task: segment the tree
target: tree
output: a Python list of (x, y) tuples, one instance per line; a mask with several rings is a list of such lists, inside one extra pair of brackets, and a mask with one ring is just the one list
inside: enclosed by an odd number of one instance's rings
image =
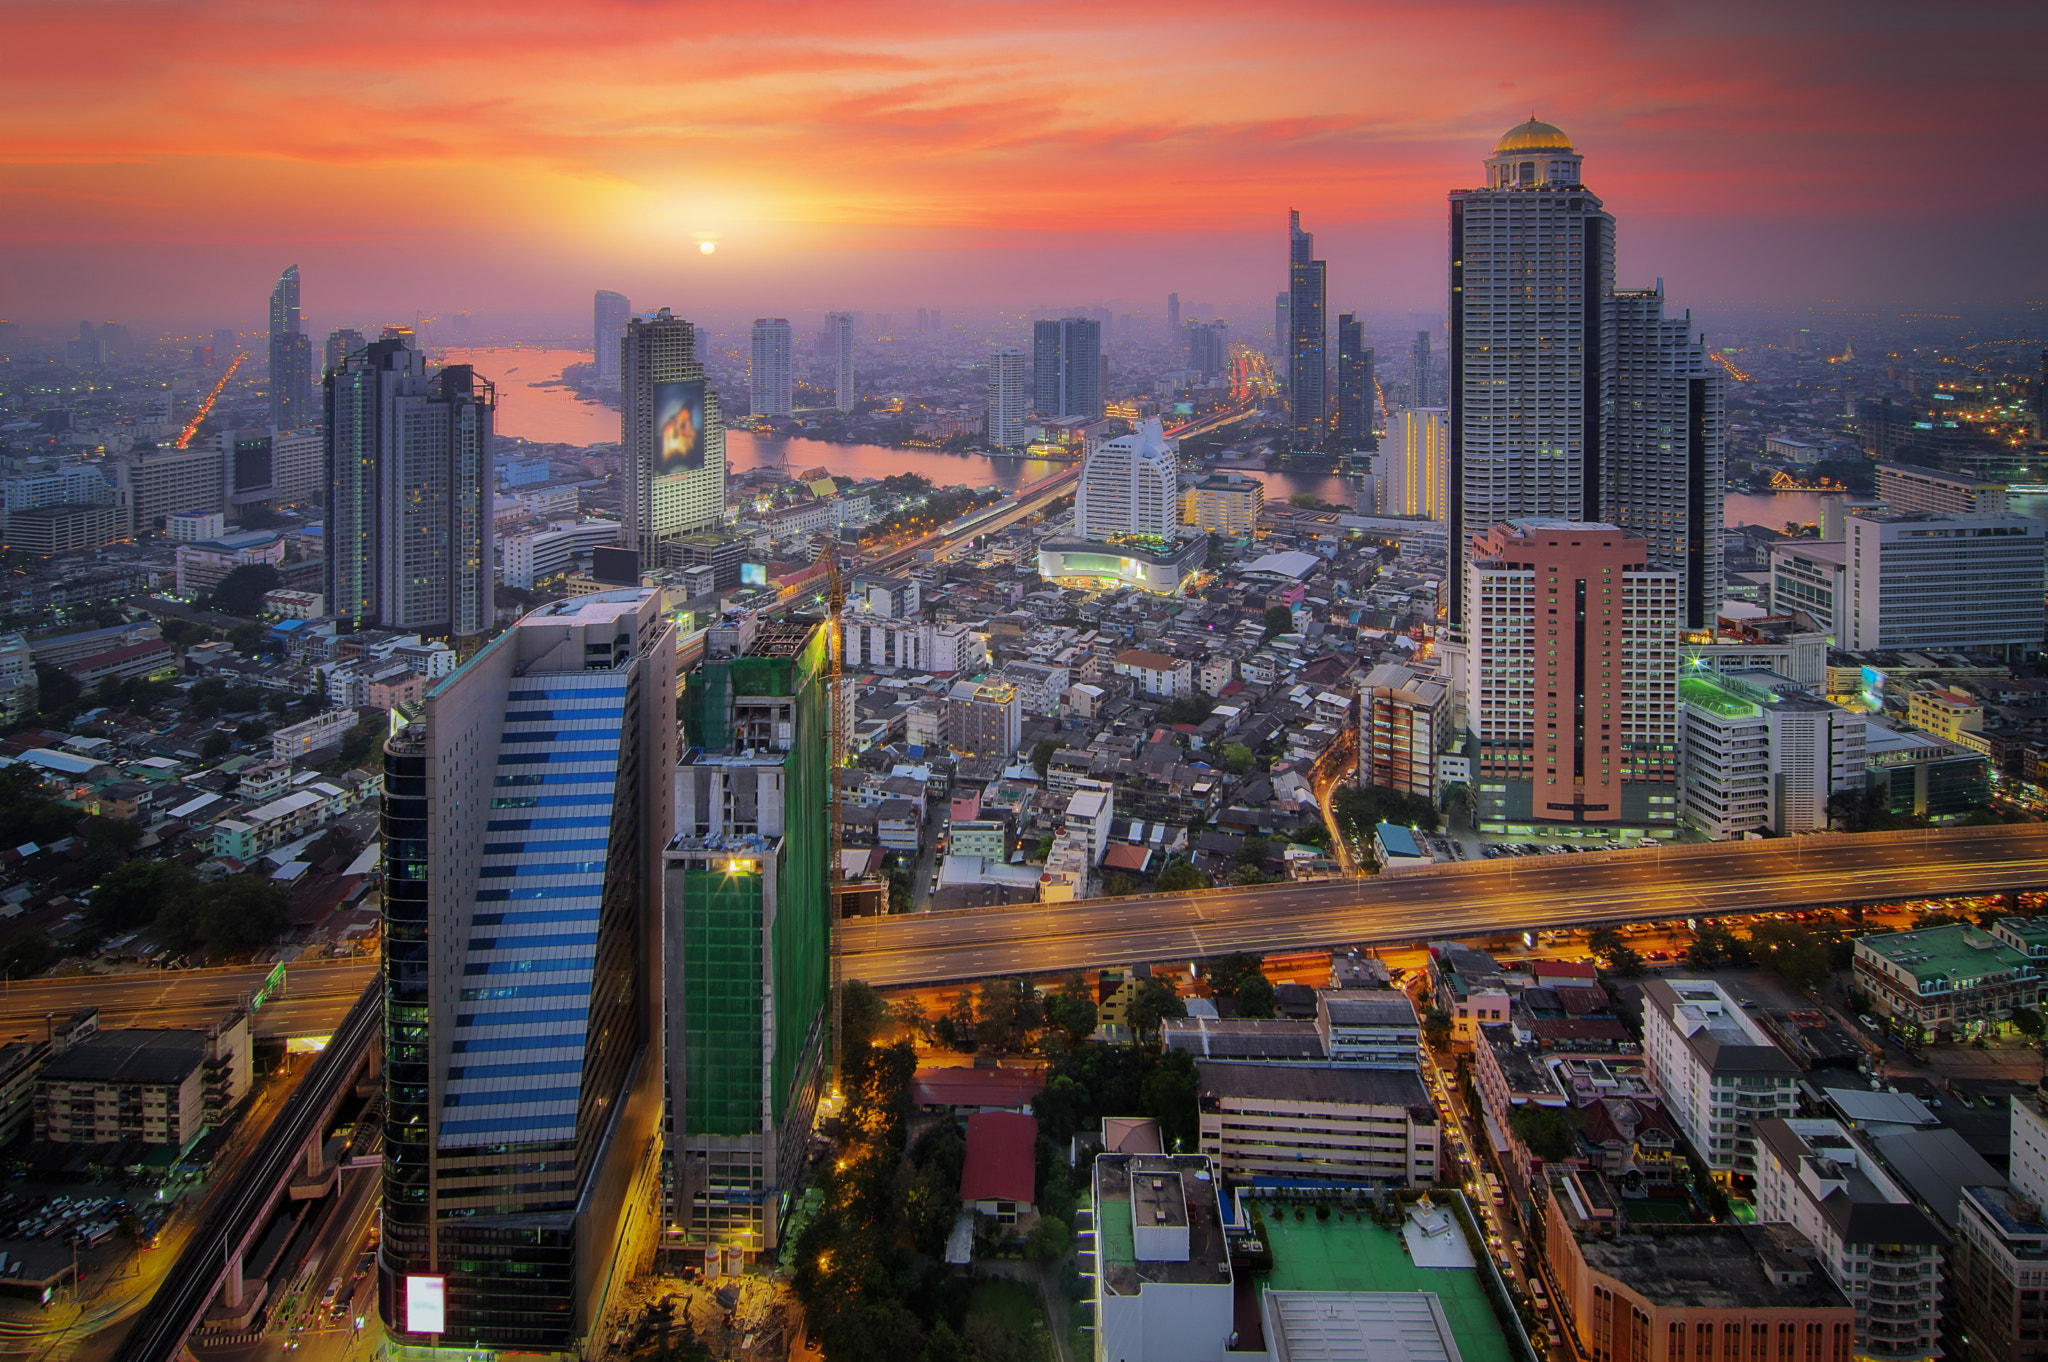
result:
[(1252, 834), (1244, 839), (1234, 857), (1240, 866), (1259, 868), (1271, 857), (1271, 842), (1264, 834)]
[(1182, 893), (1211, 888), (1212, 884), (1209, 878), (1185, 859), (1175, 858), (1160, 871), (1154, 882), (1155, 891), (1165, 893)]
[(1266, 609), (1263, 616), (1264, 631), (1266, 639), (1292, 631), (1294, 621), (1293, 612), (1288, 606), (1273, 606)]
[(1121, 872), (1112, 872), (1104, 878), (1104, 894), (1108, 897), (1124, 897), (1133, 894), (1136, 889), (1136, 883), (1129, 875)]
[(1693, 941), (1684, 952), (1685, 963), (1691, 968), (1710, 971), (1729, 966), (1738, 966), (1752, 963), (1748, 947), (1731, 929), (1717, 921), (1708, 921), (1699, 928)]
[(1616, 929), (1609, 927), (1600, 927), (1589, 933), (1588, 944), (1589, 951), (1598, 958), (1606, 959), (1615, 951), (1624, 947), (1624, 940)]
[(1216, 703), (1213, 698), (1203, 694), (1197, 694), (1170, 700), (1159, 708), (1155, 716), (1160, 723), (1198, 725), (1208, 718)]
[(79, 680), (66, 671), (37, 661), (35, 667), (39, 711), (47, 717), (62, 713), (68, 715), (81, 696), (83, 688)]
[(261, 624), (251, 622), (234, 627), (228, 634), (228, 640), (238, 653), (245, 657), (256, 657), (268, 652), (268, 632)]
[(841, 986), (840, 1007), (840, 1021), (843, 1043), (850, 1049), (867, 1047), (888, 1019), (888, 1007), (879, 994), (865, 982), (857, 979), (845, 981)]
[(1026, 1237), (1025, 1254), (1028, 1260), (1043, 1265), (1054, 1263), (1064, 1257), (1071, 1242), (1072, 1234), (1067, 1224), (1058, 1218), (1046, 1214), (1036, 1222)]
[(1234, 773), (1241, 774), (1251, 769), (1256, 756), (1250, 747), (1239, 743), (1224, 744), (1220, 754), (1225, 766)]
[(174, 616), (159, 620), (160, 634), (164, 640), (178, 647), (188, 647), (210, 641), (219, 636), (216, 630), (205, 624)]
[(200, 754), (203, 760), (211, 761), (226, 756), (233, 746), (232, 740), (227, 734), (216, 732), (207, 737), (201, 745)]
[(1624, 944), (1616, 948), (1606, 956), (1609, 970), (1614, 973), (1627, 978), (1637, 977), (1644, 973), (1645, 965), (1643, 956), (1633, 948)]
[(1312, 493), (1295, 493), (1290, 495), (1288, 502), (1291, 507), (1306, 509), (1317, 509), (1320, 500)]
[(1239, 952), (1220, 957), (1208, 963), (1205, 970), (1211, 994), (1218, 997), (1237, 998), (1245, 984), (1253, 978), (1262, 978), (1263, 956), (1255, 953)]
[(1763, 921), (1751, 928), (1748, 945), (1760, 964), (1777, 975), (1792, 987), (1808, 990), (1818, 989), (1825, 982), (1832, 968), (1832, 953), (1829, 946), (1808, 929), (1798, 923)]
[(1165, 1020), (1184, 1018), (1187, 1014), (1186, 1007), (1172, 986), (1163, 979), (1155, 976), (1140, 984), (1127, 1010), (1127, 1019), (1134, 1032), (1143, 1038), (1155, 1035)]
[(1163, 1142), (1168, 1152), (1194, 1149), (1198, 1133), (1198, 1076), (1192, 1056), (1182, 1050), (1168, 1050), (1160, 1056), (1157, 1064), (1140, 1084), (1140, 1111), (1159, 1122)]
[(87, 831), (85, 869), (97, 882), (126, 860), (135, 843), (141, 838), (144, 829), (129, 820), (108, 817), (95, 822)]
[(1236, 1017), (1245, 1020), (1274, 1019), (1278, 1013), (1276, 988), (1262, 972), (1247, 979), (1237, 994)]
[(339, 759), (346, 766), (356, 766), (367, 758), (383, 735), (383, 724), (375, 719), (366, 721), (362, 720), (344, 735), (339, 746)]
[(278, 588), (282, 579), (276, 567), (265, 563), (241, 564), (230, 570), (215, 589), (209, 602), (210, 608), (218, 612), (252, 618), (261, 611), (263, 595)]
[(281, 885), (252, 874), (233, 875), (197, 890), (164, 907), (155, 920), (158, 934), (174, 951), (203, 945), (210, 957), (244, 955), (272, 942), (289, 927), (289, 895)]
[(1440, 1049), (1449, 1044), (1453, 1033), (1453, 1019), (1449, 1013), (1439, 1008), (1431, 1007), (1424, 1010), (1422, 1021), (1422, 1028), (1425, 1042), (1435, 1049)]
[(2029, 1037), (2038, 1038), (2044, 1034), (2044, 1023), (2040, 1012), (2030, 1007), (2020, 1006), (2014, 1008), (2008, 1019), (2021, 1033)]
[(1033, 747), (1030, 760), (1033, 767), (1041, 780), (1045, 778), (1052, 757), (1059, 749), (1060, 745), (1057, 739), (1048, 737), (1038, 740)]
[(1557, 1110), (1532, 1103), (1526, 1103), (1510, 1108), (1509, 1124), (1515, 1135), (1538, 1157), (1553, 1162), (1565, 1159), (1573, 1152), (1575, 1141), (1571, 1128)]
[(1070, 1046), (1079, 1045), (1094, 1033), (1099, 1023), (1099, 1012), (1094, 995), (1083, 976), (1075, 975), (1064, 982), (1058, 990), (1045, 996), (1043, 1004), (1046, 1022), (1062, 1033)]
[(928, 1042), (931, 1038), (932, 1024), (922, 1001), (913, 995), (890, 1006), (889, 1011), (890, 1018), (909, 1038)]

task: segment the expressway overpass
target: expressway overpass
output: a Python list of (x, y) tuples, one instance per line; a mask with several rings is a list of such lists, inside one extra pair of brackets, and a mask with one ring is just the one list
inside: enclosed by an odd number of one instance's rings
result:
[(1288, 883), (1252, 888), (847, 920), (843, 928), (843, 976), (883, 987), (964, 982), (996, 976), (1039, 975), (1211, 957), (1236, 951), (1289, 952), (1690, 917), (2048, 888), (2048, 825), (2030, 824), (1646, 848), (1627, 851), (1459, 863), (1395, 876)]
[[(41, 1037), (48, 1018), (61, 1019), (85, 1007), (99, 1008), (101, 1025), (108, 1028), (145, 1027), (194, 1028), (210, 1024), (232, 1008), (245, 1005), (273, 969), (271, 965), (176, 971), (146, 971), (109, 975), (86, 975), (8, 983), (0, 997), (0, 1037)], [(330, 1035), (380, 969), (376, 956), (287, 965), (285, 987), (254, 1014), (251, 1033), (259, 1040)]]

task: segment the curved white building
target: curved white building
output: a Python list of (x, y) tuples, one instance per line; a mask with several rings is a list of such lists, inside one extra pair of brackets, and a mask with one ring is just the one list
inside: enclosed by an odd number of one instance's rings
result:
[(1166, 437), (1157, 418), (1145, 421), (1135, 433), (1106, 441), (1086, 457), (1076, 495), (1074, 533), (1079, 538), (1099, 541), (1122, 535), (1172, 536), (1179, 521), (1178, 484), (1178, 441)]

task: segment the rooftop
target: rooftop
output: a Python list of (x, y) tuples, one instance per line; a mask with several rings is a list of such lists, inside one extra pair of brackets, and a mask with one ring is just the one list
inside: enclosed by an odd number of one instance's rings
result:
[(160, 1030), (134, 1028), (99, 1032), (71, 1045), (48, 1062), (39, 1077), (41, 1081), (161, 1085), (180, 1083), (204, 1062), (209, 1042), (206, 1033), (194, 1030)]
[[(1147, 1283), (1193, 1284), (1229, 1284), (1231, 1276), (1215, 1177), (1209, 1159), (1196, 1155), (1104, 1155), (1094, 1162), (1094, 1215), (1103, 1288), (1110, 1295), (1133, 1296)], [(1139, 1183), (1147, 1198), (1156, 1199), (1160, 1190), (1151, 1185), (1158, 1180), (1179, 1178), (1177, 1205), (1184, 1206), (1189, 1236), (1186, 1259), (1139, 1259), (1134, 1228)]]
[(1858, 946), (1912, 976), (1922, 986), (1941, 981), (1952, 987), (1966, 987), (1991, 977), (2032, 970), (2029, 954), (1999, 940), (1994, 934), (1966, 924), (1949, 925), (1859, 938)]
[(1416, 1072), (1369, 1068), (1353, 1064), (1270, 1064), (1251, 1062), (1214, 1061), (1198, 1063), (1199, 1085), (1203, 1096), (1388, 1107), (1433, 1110), (1428, 1092)]
[(1169, 1048), (1185, 1051), (1198, 1058), (1314, 1062), (1326, 1059), (1324, 1045), (1313, 1022), (1277, 1020), (1246, 1020), (1193, 1017), (1168, 1021), (1162, 1026), (1162, 1042)]

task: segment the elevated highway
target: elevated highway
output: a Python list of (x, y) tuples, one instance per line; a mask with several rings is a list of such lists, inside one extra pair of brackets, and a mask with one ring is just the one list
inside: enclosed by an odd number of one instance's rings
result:
[[(0, 994), (0, 1036), (41, 1037), (48, 1018), (61, 1019), (82, 1008), (99, 1008), (102, 1027), (198, 1027), (210, 1024), (232, 1008), (246, 1005), (274, 968), (262, 966), (78, 976), (10, 982)], [(252, 1033), (258, 1040), (330, 1035), (379, 970), (375, 955), (352, 959), (316, 961), (287, 965), (285, 988), (271, 996), (252, 1018)]]
[(844, 976), (883, 987), (972, 981), (995, 976), (1048, 974), (1208, 957), (1236, 951), (1286, 952), (1634, 922), (2048, 888), (2048, 825), (2033, 824), (1709, 844), (1454, 864), (1395, 876), (1327, 880), (1181, 894), (849, 920), (844, 926)]

